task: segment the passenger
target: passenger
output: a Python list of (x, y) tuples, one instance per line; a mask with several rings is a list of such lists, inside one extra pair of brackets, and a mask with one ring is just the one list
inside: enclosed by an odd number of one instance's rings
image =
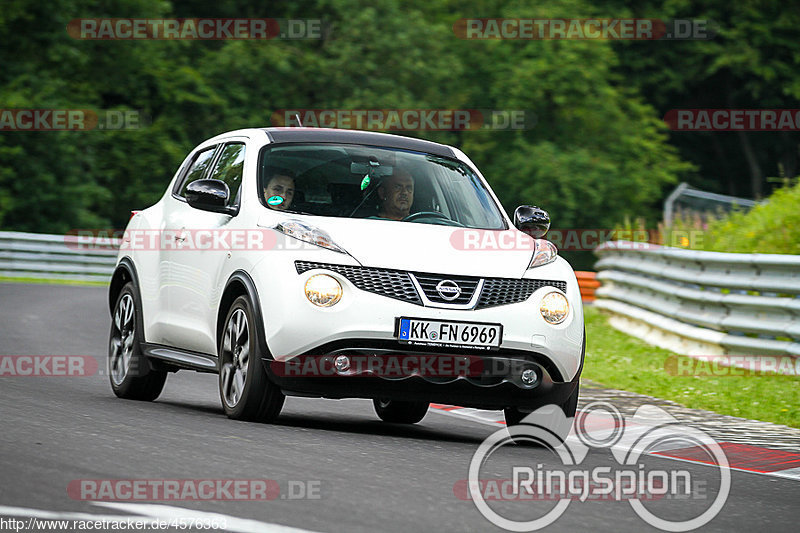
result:
[(291, 205), (293, 199), (295, 187), (294, 178), (292, 174), (285, 170), (273, 170), (267, 174), (267, 184), (263, 191), (265, 200), (269, 208), (276, 210), (287, 210)]

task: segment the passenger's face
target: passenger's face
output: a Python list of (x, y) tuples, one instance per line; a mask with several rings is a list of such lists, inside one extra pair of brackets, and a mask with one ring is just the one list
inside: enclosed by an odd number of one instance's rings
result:
[(382, 211), (388, 218), (401, 219), (408, 215), (414, 198), (414, 182), (410, 175), (406, 174), (398, 174), (390, 177), (382, 184), (380, 193), (382, 204)]
[(272, 209), (279, 210), (285, 210), (289, 208), (292, 202), (294, 191), (294, 180), (290, 177), (281, 175), (277, 175), (272, 178), (264, 190), (264, 196), (267, 201), (274, 196), (278, 196), (283, 198), (283, 202), (277, 205), (266, 204)]

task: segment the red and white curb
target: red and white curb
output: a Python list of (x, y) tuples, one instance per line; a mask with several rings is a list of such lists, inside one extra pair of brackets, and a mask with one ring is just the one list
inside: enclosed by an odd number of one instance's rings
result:
[[(800, 480), (800, 454), (782, 450), (778, 450), (738, 443), (726, 442), (719, 442), (720, 447), (724, 450), (731, 470), (760, 474), (796, 480)], [(502, 412), (484, 410), (434, 403), (429, 406), (437, 413), (457, 417), (497, 428), (506, 426)], [(705, 460), (706, 456), (699, 446), (689, 447), (664, 448), (648, 453), (653, 456), (699, 464), (712, 464)], [(629, 449), (632, 442), (644, 433), (651, 430), (653, 426), (626, 421), (625, 435), (612, 447), (625, 450)], [(612, 419), (592, 416), (586, 423), (586, 431), (605, 431), (617, 423)], [(580, 442), (573, 429), (567, 439), (568, 442)]]

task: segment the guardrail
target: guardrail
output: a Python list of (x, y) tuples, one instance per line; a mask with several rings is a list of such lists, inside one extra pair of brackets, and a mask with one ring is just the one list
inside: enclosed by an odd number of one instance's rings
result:
[(118, 239), (102, 239), (73, 235), (55, 235), (15, 232), (0, 232), (0, 276), (15, 278), (59, 279), (79, 281), (97, 281), (106, 282), (110, 280), (116, 260), (117, 252), (120, 243)]
[(600, 258), (596, 266), (602, 286), (596, 290), (595, 306), (610, 313), (612, 325), (659, 346), (687, 355), (783, 355), (800, 356), (800, 255), (722, 253), (687, 250), (642, 243), (611, 241), (598, 247), (595, 252)]

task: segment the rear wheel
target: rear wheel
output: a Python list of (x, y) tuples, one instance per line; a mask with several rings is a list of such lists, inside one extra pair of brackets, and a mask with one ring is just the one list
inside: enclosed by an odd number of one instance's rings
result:
[(108, 371), (113, 392), (120, 398), (149, 401), (155, 400), (163, 389), (168, 372), (152, 369), (146, 356), (142, 353), (140, 333), (142, 329), (138, 324), (140, 314), (137, 309), (138, 299), (133, 285), (130, 281), (121, 290), (113, 311), (108, 353)]
[(400, 401), (381, 399), (375, 399), (373, 402), (376, 413), (383, 421), (393, 423), (413, 424), (422, 420), (426, 414), (429, 406), (429, 402)]
[(246, 296), (239, 296), (233, 303), (228, 312), (220, 340), (218, 353), (220, 364), (219, 382), (220, 396), (224, 410), (227, 416), (232, 419), (269, 422), (277, 418), (282, 408), (285, 397), (278, 387), (269, 381), (261, 360), (263, 349), (259, 344), (251, 302)]

